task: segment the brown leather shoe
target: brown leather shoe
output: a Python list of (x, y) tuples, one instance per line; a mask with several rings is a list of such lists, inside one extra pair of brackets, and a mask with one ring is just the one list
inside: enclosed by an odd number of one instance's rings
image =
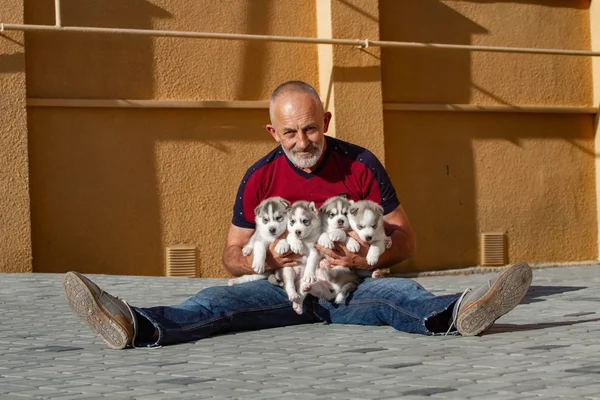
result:
[(134, 313), (130, 306), (123, 300), (104, 291), (82, 274), (72, 271), (66, 273), (63, 283), (66, 298), (72, 310), (113, 349), (122, 349), (132, 344), (135, 338), (137, 321)]

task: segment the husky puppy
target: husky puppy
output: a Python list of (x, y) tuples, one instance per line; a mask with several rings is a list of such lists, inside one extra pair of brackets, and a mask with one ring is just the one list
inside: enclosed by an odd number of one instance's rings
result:
[[(341, 304), (345, 302), (348, 295), (352, 293), (357, 287), (359, 283), (358, 275), (348, 268), (340, 266), (331, 266), (327, 260), (323, 259), (320, 263), (317, 272), (317, 281), (313, 283), (298, 283), (302, 274), (302, 269), (295, 269), (299, 267), (294, 267), (294, 279), (301, 292), (302, 301), (307, 293), (317, 297), (323, 298), (329, 301), (334, 300), (336, 304)], [(278, 286), (285, 287), (282, 268), (273, 274), (268, 278), (270, 283)], [(294, 309), (301, 314), (301, 307), (294, 302)]]
[(270, 273), (265, 273), (265, 264), (267, 249), (269, 245), (277, 239), (286, 231), (287, 223), (287, 212), (290, 207), (290, 202), (280, 197), (271, 197), (262, 201), (255, 209), (255, 215), (256, 229), (247, 244), (243, 247), (242, 252), (244, 256), (248, 256), (254, 252), (252, 268), (256, 274), (242, 276), (228, 281), (228, 286), (255, 280), (266, 279)]
[(384, 213), (383, 207), (373, 201), (367, 200), (362, 200), (354, 203), (350, 206), (348, 213), (349, 222), (352, 229), (357, 233), (361, 240), (369, 244), (369, 249), (366, 256), (367, 263), (370, 265), (376, 265), (380, 256), (391, 243), (386, 236), (382, 217)]
[(318, 244), (327, 249), (334, 249), (334, 242), (342, 242), (352, 252), (357, 252), (361, 249), (359, 243), (354, 239), (346, 234), (351, 229), (348, 219), (348, 210), (353, 203), (353, 201), (340, 196), (336, 196), (325, 201), (319, 210), (321, 216), (322, 228), (324, 232), (319, 236)]
[[(302, 304), (304, 300), (305, 293), (299, 285), (309, 284), (317, 281), (316, 272), (321, 256), (315, 246), (321, 233), (321, 226), (318, 211), (315, 206), (314, 202), (302, 201), (297, 201), (288, 209), (287, 216), (287, 225), (288, 233), (287, 237), (279, 242), (274, 250), (280, 254), (284, 254), (291, 249), (294, 253), (304, 255), (296, 260), (301, 264), (299, 267), (282, 267), (283, 283), (286, 291), (290, 300), (294, 303), (293, 307), (298, 314), (302, 314)], [(298, 280), (301, 274), (301, 284)]]
[[(324, 232), (319, 238), (318, 244), (325, 248), (330, 249), (334, 247), (334, 242), (343, 242), (348, 250), (356, 254), (360, 249), (360, 244), (353, 238), (346, 234), (351, 229), (348, 217), (348, 210), (355, 202), (340, 196), (336, 196), (325, 201), (319, 210), (321, 215)], [(356, 270), (352, 271), (346, 268), (349, 273), (355, 273), (362, 277), (366, 277), (379, 278), (383, 276), (380, 270), (376, 269), (372, 271), (368, 270)], [(391, 246), (391, 238), (386, 237), (386, 249)], [(338, 277), (342, 272), (339, 270), (344, 267), (336, 266)]]

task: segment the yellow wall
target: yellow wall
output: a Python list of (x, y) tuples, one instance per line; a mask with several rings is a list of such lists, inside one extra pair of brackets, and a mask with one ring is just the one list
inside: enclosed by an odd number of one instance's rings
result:
[(386, 135), (387, 164), (403, 205), (407, 211), (418, 238), (417, 256), (403, 268), (427, 270), (480, 265), (480, 232), (506, 232), (509, 263), (521, 260), (537, 263), (591, 260), (596, 258), (596, 208), (594, 178), (593, 116), (563, 116), (539, 114), (469, 114), (385, 112), (385, 125), (395, 127), (394, 134)]
[[(271, 90), (285, 79), (302, 79), (321, 89), (322, 98), (334, 110), (335, 136), (368, 147), (385, 162), (418, 237), (418, 255), (396, 269), (438, 269), (476, 265), (480, 262), (479, 234), (499, 230), (507, 233), (509, 261), (562, 262), (596, 259), (598, 248), (595, 171), (594, 116), (587, 115), (415, 112), (383, 111), (383, 103), (429, 103), (582, 106), (598, 105), (593, 99), (591, 58), (424, 49), (364, 49), (336, 46), (319, 54), (316, 45), (61, 33), (27, 33), (11, 33), (0, 37), (0, 144), (9, 156), (0, 159), (0, 182), (7, 190), (0, 195), (0, 245), (0, 271), (62, 272), (73, 268), (85, 272), (149, 275), (164, 275), (164, 247), (180, 242), (198, 245), (200, 276), (225, 276), (220, 259), (237, 186), (247, 167), (276, 144), (263, 128), (268, 121), (268, 110), (46, 108), (25, 106), (25, 98), (82, 99), (267, 100)], [(220, 0), (141, 0), (90, 2), (61, 0), (64, 25), (265, 34), (313, 37), (317, 36), (317, 13), (320, 9), (319, 31), (335, 37), (544, 48), (589, 49), (591, 40), (589, 0), (535, 0), (524, 2), (413, 0)], [(11, 1), (0, 4), (0, 23), (54, 24), (53, 0)]]
[[(33, 242), (35, 271), (58, 272), (74, 268), (85, 272), (151, 275), (164, 275), (164, 247), (178, 243), (190, 243), (198, 246), (200, 256), (198, 270), (200, 276), (225, 276), (221, 263), (221, 256), (236, 191), (246, 168), (276, 145), (265, 129), (268, 119), (268, 110), (120, 110), (37, 108), (29, 108), (29, 128), (31, 140)], [(117, 36), (107, 35), (27, 33), (27, 65), (29, 98), (101, 98), (211, 100), (267, 100), (273, 87), (286, 80), (301, 79), (318, 86), (316, 45)], [(290, 1), (128, 1), (112, 0), (101, 4), (96, 2), (63, 1), (62, 23), (67, 25), (306, 36), (316, 37), (315, 3)], [(49, 1), (43, 7), (33, 0), (26, 2), (26, 22), (53, 24), (53, 8)]]
[[(592, 116), (586, 115), (397, 112), (385, 112), (386, 164), (417, 233), (418, 253), (414, 260), (399, 268), (438, 269), (480, 264), (480, 234), (484, 232), (505, 232), (508, 239), (508, 262), (524, 260), (536, 263), (590, 260), (597, 258), (596, 208), (594, 178), (594, 122)], [(530, 55), (423, 49), (383, 49), (382, 54), (383, 90), (384, 103), (428, 103), (587, 106), (592, 104), (591, 59), (584, 57)], [(381, 0), (381, 37), (386, 40), (545, 48), (590, 49), (588, 2), (584, 1), (520, 2), (439, 1), (435, 0), (401, 1)]]
[[(32, 271), (31, 252), (31, 229), (30, 214), (27, 136), (27, 126), (25, 74), (25, 53), (22, 33), (14, 32), (0, 35), (0, 231), (0, 271), (13, 272), (28, 272)], [(9, 0), (0, 2), (0, 21), (22, 22), (23, 14), (23, 7), (20, 0)]]

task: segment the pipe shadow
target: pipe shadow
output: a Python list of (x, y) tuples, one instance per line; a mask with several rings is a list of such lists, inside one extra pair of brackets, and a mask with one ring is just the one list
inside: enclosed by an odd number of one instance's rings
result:
[(521, 304), (529, 304), (546, 301), (546, 297), (587, 289), (589, 287), (579, 286), (531, 286)]
[(22, 51), (18, 53), (6, 54), (0, 54), (0, 73), (16, 73), (21, 72), (25, 70), (25, 55)]
[(600, 321), (600, 318), (592, 318), (594, 319), (576, 320), (565, 321), (549, 322), (542, 323), (522, 324), (495, 324), (487, 331), (482, 335), (486, 336), (492, 334), (496, 334), (512, 332), (523, 331), (528, 331), (546, 329), (567, 326), (571, 326), (591, 322), (596, 322)]

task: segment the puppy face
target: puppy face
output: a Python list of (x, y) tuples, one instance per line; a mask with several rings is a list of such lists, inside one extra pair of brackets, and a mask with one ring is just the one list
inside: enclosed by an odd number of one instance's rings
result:
[(287, 213), (290, 207), (290, 203), (286, 200), (279, 197), (273, 197), (265, 200), (258, 205), (255, 210), (255, 219), (257, 230), (266, 237), (278, 238), (286, 229), (287, 217)]
[(377, 235), (375, 234), (382, 231), (383, 225), (382, 217), (384, 212), (382, 207), (376, 203), (366, 200), (365, 200), (354, 203), (349, 209), (349, 220), (351, 228), (358, 233), (360, 239), (370, 244)]
[(319, 229), (319, 223), (318, 212), (314, 203), (315, 202), (298, 201), (292, 205), (288, 212), (288, 231), (290, 235), (292, 235), (301, 240), (305, 238), (312, 233), (315, 229)]
[(348, 217), (348, 211), (353, 202), (353, 201), (338, 196), (329, 199), (323, 204), (319, 210), (321, 214), (324, 227), (325, 227), (326, 231), (331, 231), (335, 229), (341, 229), (346, 231), (350, 229)]

